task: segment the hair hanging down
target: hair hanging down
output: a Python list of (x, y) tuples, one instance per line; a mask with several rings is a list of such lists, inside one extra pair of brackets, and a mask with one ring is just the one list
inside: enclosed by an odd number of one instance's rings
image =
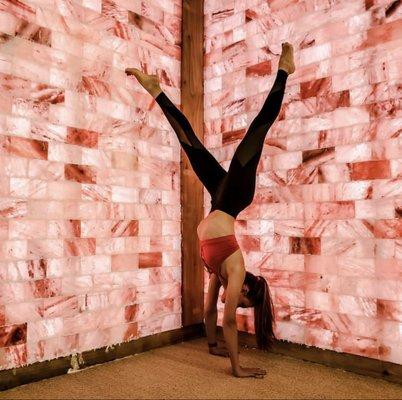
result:
[(263, 276), (256, 276), (247, 271), (244, 283), (248, 286), (249, 290), (247, 296), (254, 305), (254, 321), (257, 344), (258, 348), (264, 350), (270, 349), (275, 338), (274, 329), (275, 321), (275, 317), (271, 294), (267, 282)]

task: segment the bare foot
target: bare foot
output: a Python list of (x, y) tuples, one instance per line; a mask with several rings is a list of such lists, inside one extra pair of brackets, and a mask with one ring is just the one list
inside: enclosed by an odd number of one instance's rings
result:
[(150, 75), (146, 74), (139, 70), (135, 68), (126, 68), (125, 71), (127, 75), (134, 75), (142, 86), (155, 98), (158, 94), (162, 92), (162, 89), (160, 88), (158, 76), (156, 75)]
[(283, 43), (282, 44), (282, 53), (279, 60), (278, 69), (282, 69), (286, 71), (289, 75), (295, 71), (295, 67), (293, 53), (293, 47), (289, 42), (285, 42)]

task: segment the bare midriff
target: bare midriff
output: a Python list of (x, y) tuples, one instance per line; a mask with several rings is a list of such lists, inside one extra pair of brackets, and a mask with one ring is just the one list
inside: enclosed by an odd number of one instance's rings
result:
[[(234, 217), (221, 210), (214, 210), (205, 218), (201, 221), (197, 227), (197, 234), (200, 241), (229, 235), (234, 235), (235, 233), (234, 225), (235, 219)], [(218, 277), (223, 285), (226, 289), (228, 277), (226, 269), (226, 263), (229, 261), (240, 262), (244, 263), (243, 257), (240, 248), (239, 248), (222, 263), (220, 270), (221, 277)]]
[(215, 210), (210, 213), (201, 221), (197, 227), (197, 233), (199, 240), (204, 240), (228, 235), (235, 234), (234, 226), (235, 218), (232, 216), (221, 210)]

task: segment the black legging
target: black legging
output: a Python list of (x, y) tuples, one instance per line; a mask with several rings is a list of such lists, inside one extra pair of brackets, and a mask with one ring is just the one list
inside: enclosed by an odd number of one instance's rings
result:
[(163, 91), (156, 97), (156, 101), (159, 105), (173, 128), (196, 174), (211, 196), (211, 212), (217, 209), (221, 210), (235, 217), (252, 202), (255, 191), (256, 170), (259, 162), (265, 138), (268, 130), (278, 116), (281, 106), (288, 75), (286, 71), (279, 69), (273, 86), (262, 108), (251, 124), (248, 130), (238, 146), (235, 152), (228, 171), (224, 169), (200, 141), (195, 134), (188, 120), (183, 114), (170, 100)]

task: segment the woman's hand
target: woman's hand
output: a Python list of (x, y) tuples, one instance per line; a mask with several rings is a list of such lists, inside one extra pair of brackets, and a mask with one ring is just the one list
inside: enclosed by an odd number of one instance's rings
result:
[(258, 368), (247, 368), (239, 367), (236, 371), (232, 371), (234, 376), (237, 377), (241, 378), (248, 377), (264, 378), (265, 374), (266, 374), (266, 370)]
[(225, 357), (229, 357), (229, 352), (227, 348), (223, 345), (217, 347), (213, 347), (209, 349), (209, 353), (213, 355)]
[[(213, 347), (209, 350), (210, 354), (219, 356), (228, 357), (229, 357), (229, 352), (225, 345), (218, 345), (218, 347)], [(239, 355), (240, 354), (240, 350), (238, 350)]]

